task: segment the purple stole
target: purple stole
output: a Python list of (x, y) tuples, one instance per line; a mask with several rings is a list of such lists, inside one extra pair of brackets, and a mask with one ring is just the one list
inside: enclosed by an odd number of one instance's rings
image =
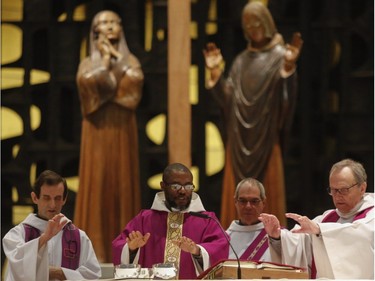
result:
[[(337, 222), (339, 218), (339, 216), (336, 211), (337, 210), (332, 210), (328, 215), (323, 218), (322, 223), (333, 222)], [(375, 207), (373, 206), (371, 206), (363, 210), (356, 214), (353, 220), (354, 221), (365, 218), (367, 213)], [(314, 256), (312, 260), (311, 279), (316, 279), (316, 273), (317, 273), (314, 260)]]
[(268, 248), (269, 247), (268, 240), (265, 229), (262, 229), (262, 230), (255, 239), (241, 256), (240, 259), (253, 260), (260, 260), (263, 255)]
[[(339, 216), (336, 211), (337, 210), (332, 210), (322, 221), (322, 223), (329, 222), (337, 222), (339, 218)], [(356, 214), (353, 220), (354, 221), (358, 220), (359, 219), (365, 218), (367, 213), (372, 209), (374, 208), (374, 205), (363, 210)]]
[[(62, 246), (62, 257), (61, 266), (65, 268), (69, 268), (70, 269), (75, 270), (79, 267), (80, 249), (80, 235), (79, 230), (76, 226), (69, 222), (63, 229)], [(38, 229), (34, 227), (27, 224), (23, 224), (25, 231), (25, 243), (39, 237), (41, 233)]]

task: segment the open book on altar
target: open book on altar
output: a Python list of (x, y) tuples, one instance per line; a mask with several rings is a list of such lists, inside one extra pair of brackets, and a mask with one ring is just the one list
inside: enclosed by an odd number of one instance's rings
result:
[[(309, 279), (308, 273), (306, 269), (301, 268), (290, 265), (281, 264), (268, 262), (241, 260), (240, 262), (241, 275), (241, 279), (278, 279), (282, 278), (295, 279)], [(198, 276), (198, 279), (238, 279), (238, 260), (222, 260), (212, 266)]]

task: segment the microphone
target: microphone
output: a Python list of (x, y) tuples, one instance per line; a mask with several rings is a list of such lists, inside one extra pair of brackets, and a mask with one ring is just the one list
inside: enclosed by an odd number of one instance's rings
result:
[(238, 264), (237, 273), (237, 279), (241, 279), (241, 271), (240, 260), (229, 239), (227, 234), (223, 228), (218, 220), (206, 214), (204, 214), (200, 212), (196, 212), (190, 211), (189, 213), (190, 215), (206, 219), (210, 219), (214, 221), (219, 227), (223, 233), (228, 243), (236, 258)]

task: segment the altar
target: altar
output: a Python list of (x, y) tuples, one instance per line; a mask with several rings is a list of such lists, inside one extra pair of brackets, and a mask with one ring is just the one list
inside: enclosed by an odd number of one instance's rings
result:
[[(213, 265), (198, 276), (196, 280), (206, 280), (241, 279), (260, 279), (258, 280), (267, 279), (309, 279), (308, 272), (304, 269), (292, 266), (266, 262), (243, 261), (231, 260), (223, 260)], [(158, 276), (155, 278), (152, 273), (145, 273), (152, 269), (138, 268), (137, 274), (132, 274), (132, 270), (135, 272), (136, 268), (120, 268), (116, 268), (110, 263), (106, 264), (101, 264), (102, 270), (102, 280), (135, 280), (146, 279), (150, 280), (154, 279), (177, 280), (174, 278), (163, 278), (163, 276)], [(132, 278), (133, 275), (136, 278)], [(121, 271), (125, 274), (120, 273)]]

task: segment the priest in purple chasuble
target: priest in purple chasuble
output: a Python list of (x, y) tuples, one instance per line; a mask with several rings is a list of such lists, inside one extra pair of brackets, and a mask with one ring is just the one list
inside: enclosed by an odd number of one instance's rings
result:
[[(125, 228), (112, 243), (114, 265), (120, 264), (137, 263), (144, 268), (150, 268), (157, 263), (174, 263), (178, 271), (178, 279), (195, 279), (202, 272), (218, 261), (228, 258), (229, 246), (226, 235), (219, 224), (215, 213), (206, 211), (198, 194), (194, 192), (193, 175), (187, 167), (179, 163), (173, 163), (166, 167), (163, 173), (163, 178), (160, 184), (162, 191), (156, 194), (151, 209), (143, 210), (127, 224)], [(192, 215), (188, 212), (200, 212), (211, 218), (203, 218)]]
[[(234, 195), (234, 202), (239, 220), (233, 220), (229, 227), (226, 231), (230, 237), (232, 246), (238, 257), (242, 260), (271, 261), (267, 234), (264, 228), (263, 223), (259, 221), (259, 215), (262, 213), (266, 203), (266, 193), (263, 184), (254, 178), (246, 178), (238, 183)], [(235, 260), (236, 256), (230, 248), (229, 258)]]
[(331, 279), (369, 279), (374, 280), (374, 193), (366, 193), (367, 183), (367, 176), (362, 164), (350, 159), (345, 159), (333, 165), (330, 172), (328, 192), (332, 197), (335, 208), (327, 211), (311, 220), (307, 217), (292, 213), (287, 213), (286, 217), (295, 220), (298, 224), (290, 231), (283, 229), (281, 231), (276, 216), (262, 213), (260, 218), (263, 222), (269, 237), (271, 257), (274, 262), (292, 264), (296, 266), (308, 268), (312, 279), (318, 278)]

